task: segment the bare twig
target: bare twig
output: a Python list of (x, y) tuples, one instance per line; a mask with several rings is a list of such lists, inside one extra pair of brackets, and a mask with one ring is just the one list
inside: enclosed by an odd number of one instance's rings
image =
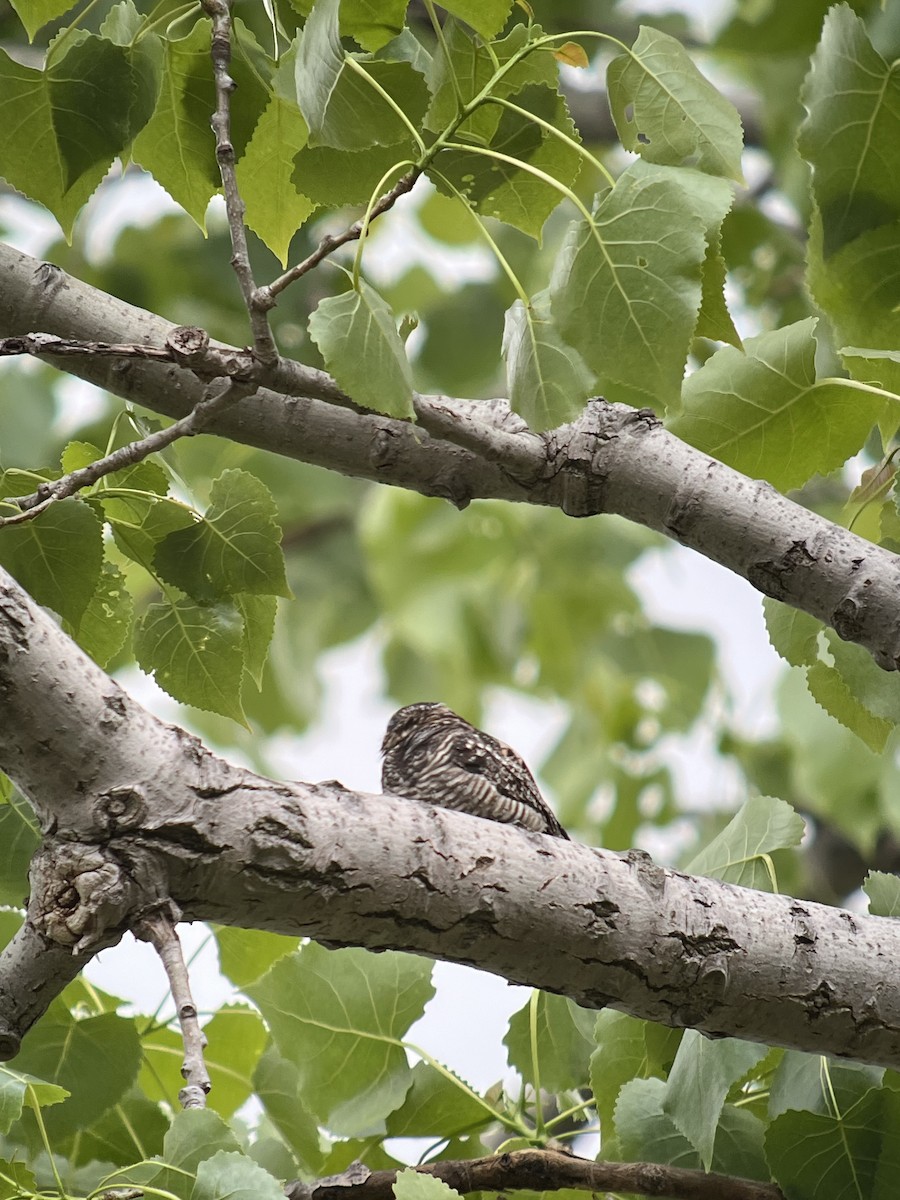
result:
[[(339, 234), (329, 234), (322, 239), (316, 249), (305, 260), (291, 268), (268, 285), (259, 289), (257, 294), (259, 303), (267, 308), (274, 307), (279, 294), (291, 284), (311, 270), (336, 249), (347, 243), (358, 239), (362, 234), (364, 222), (360, 219)], [(401, 196), (410, 192), (422, 171), (417, 167), (405, 175), (386, 193), (376, 202), (369, 214), (369, 223), (392, 207)]]
[[(541, 1192), (565, 1189), (623, 1193), (683, 1200), (783, 1200), (783, 1192), (774, 1184), (654, 1163), (595, 1162), (555, 1151), (524, 1150), (469, 1160), (436, 1162), (410, 1169), (438, 1178), (462, 1194), (481, 1191), (499, 1193), (520, 1189)], [(371, 1171), (356, 1162), (346, 1171), (308, 1184), (298, 1180), (285, 1185), (287, 1200), (393, 1200), (393, 1186), (398, 1172), (394, 1170)]]
[(69, 357), (74, 356), (82, 357), (86, 355), (144, 359), (165, 362), (175, 362), (175, 356), (170, 349), (136, 343), (115, 344), (97, 341), (85, 341), (60, 337), (54, 335), (37, 332), (24, 335), (18, 335), (0, 339), (0, 358), (27, 355), (38, 358), (49, 356)]
[(271, 305), (266, 301), (261, 303), (251, 268), (244, 219), (245, 207), (237, 185), (234, 148), (231, 138), (230, 103), (236, 84), (230, 74), (232, 23), (227, 0), (202, 0), (202, 8), (212, 20), (211, 54), (216, 92), (216, 110), (210, 122), (216, 138), (216, 156), (221, 176), (232, 245), (232, 263), (248, 313), (253, 337), (254, 354), (261, 364), (269, 366), (276, 364), (278, 354), (266, 314)]
[(205, 1107), (206, 1098), (211, 1086), (203, 1055), (206, 1039), (200, 1027), (196, 1008), (192, 998), (188, 973), (175, 925), (176, 912), (159, 912), (143, 917), (133, 930), (136, 937), (149, 942), (159, 955), (167, 974), (181, 1029), (185, 1052), (181, 1073), (187, 1084), (179, 1091), (179, 1100), (184, 1109)]
[[(65, 358), (109, 358), (136, 359), (187, 366), (200, 378), (207, 380), (224, 376), (235, 378), (258, 378), (258, 382), (263, 383), (263, 371), (251, 352), (206, 341), (202, 354), (182, 348), (190, 335), (202, 334), (194, 327), (177, 327), (170, 332), (164, 347), (134, 342), (120, 343), (73, 339), (39, 332), (0, 338), (0, 358), (27, 355), (40, 359)], [(328, 373), (281, 356), (274, 365), (265, 368), (265, 384), (286, 395), (317, 398), (357, 411), (365, 411), (343, 392)]]
[(203, 397), (187, 416), (177, 421), (172, 425), (119, 448), (99, 460), (69, 473), (56, 480), (45, 482), (31, 495), (7, 499), (5, 503), (18, 506), (21, 511), (8, 517), (0, 517), (0, 528), (20, 524), (33, 519), (55, 502), (69, 497), (115, 471), (141, 462), (151, 454), (162, 450), (178, 439), (199, 433), (211, 419), (255, 390), (256, 385), (242, 381), (230, 380), (218, 391), (215, 384), (209, 385)]

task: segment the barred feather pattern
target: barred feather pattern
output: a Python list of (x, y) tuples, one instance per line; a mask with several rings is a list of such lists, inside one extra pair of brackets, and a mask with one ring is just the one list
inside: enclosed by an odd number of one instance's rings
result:
[(382, 789), (391, 793), (568, 840), (568, 834), (544, 800), (526, 764), (513, 749), (470, 724), (443, 704), (430, 702), (405, 706), (391, 716), (381, 748), (383, 756)]

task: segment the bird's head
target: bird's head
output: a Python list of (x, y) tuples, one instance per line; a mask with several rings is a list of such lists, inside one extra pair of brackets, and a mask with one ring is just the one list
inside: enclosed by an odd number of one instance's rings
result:
[(393, 714), (389, 721), (380, 751), (384, 756), (395, 747), (399, 745), (412, 733), (427, 727), (434, 727), (449, 719), (457, 724), (462, 719), (445, 705), (438, 702), (422, 702), (403, 707)]

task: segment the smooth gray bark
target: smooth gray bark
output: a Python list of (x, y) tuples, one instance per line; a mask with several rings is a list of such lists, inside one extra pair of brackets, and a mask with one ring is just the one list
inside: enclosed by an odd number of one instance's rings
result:
[[(842, 638), (863, 645), (885, 671), (900, 666), (900, 558), (793, 503), (766, 484), (746, 477), (671, 436), (651, 414), (600, 402), (589, 406), (580, 422), (540, 436), (529, 433), (501, 401), (483, 403), (425, 396), (417, 402), (419, 426), (312, 398), (263, 390), (238, 403), (210, 426), (216, 434), (343, 473), (446, 498), (460, 507), (479, 497), (557, 506), (573, 517), (613, 512), (670, 536), (744, 577), (760, 591), (805, 611), (834, 628)], [(36, 331), (91, 341), (138, 342), (162, 347), (173, 326), (154, 315), (125, 304), (7, 246), (0, 246), (0, 337)], [(128, 400), (173, 418), (184, 417), (203, 395), (203, 384), (190, 371), (164, 363), (85, 356), (59, 358), (57, 365)], [(292, 387), (322, 390), (321, 374), (293, 363)]]
[(0, 765), (32, 800), (46, 836), (32, 868), (27, 924), (0, 956), (0, 1051), (9, 1057), (27, 1028), (90, 956), (172, 900), (184, 917), (313, 937), (327, 944), (410, 951), (479, 967), (514, 981), (564, 994), (586, 1006), (614, 1008), (671, 1025), (900, 1067), (900, 924), (664, 870), (637, 851), (621, 856), (395, 797), (353, 793), (336, 784), (277, 783), (230, 765), (207, 751), (195, 738), (150, 716), (89, 660), (8, 575), (0, 573)]

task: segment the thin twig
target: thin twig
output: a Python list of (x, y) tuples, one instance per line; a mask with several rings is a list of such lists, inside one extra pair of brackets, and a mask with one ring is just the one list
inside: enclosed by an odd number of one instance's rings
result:
[(317, 398), (358, 411), (366, 411), (352, 401), (327, 372), (300, 363), (292, 359), (280, 357), (274, 365), (262, 369), (251, 351), (207, 342), (201, 353), (186, 351), (183, 344), (186, 339), (201, 332), (194, 327), (182, 326), (171, 329), (165, 348), (141, 343), (112, 343), (66, 338), (39, 332), (0, 338), (0, 358), (27, 355), (40, 359), (102, 357), (149, 360), (164, 363), (174, 363), (188, 367), (201, 379), (209, 380), (223, 376), (251, 379), (287, 395)]
[[(686, 1200), (784, 1200), (782, 1191), (774, 1184), (656, 1163), (597, 1162), (550, 1150), (522, 1150), (470, 1160), (436, 1162), (411, 1168), (422, 1174), (432, 1175), (462, 1194), (473, 1192), (502, 1193), (518, 1189), (540, 1192), (569, 1189), (630, 1194)], [(288, 1200), (392, 1200), (397, 1170), (370, 1171), (358, 1161), (343, 1173), (308, 1183), (298, 1180), (286, 1184), (284, 1190)]]
[[(325, 235), (315, 250), (304, 260), (290, 269), (271, 283), (259, 289), (257, 295), (257, 302), (267, 308), (273, 307), (279, 294), (292, 283), (310, 271), (337, 248), (360, 237), (363, 230), (363, 220), (355, 222), (341, 233)], [(368, 224), (393, 206), (401, 196), (411, 191), (421, 172), (417, 167), (398, 180), (396, 184), (375, 203), (368, 215)]]
[(186, 1086), (179, 1091), (179, 1100), (184, 1109), (205, 1107), (206, 1098), (211, 1086), (203, 1055), (206, 1039), (200, 1027), (196, 1008), (191, 995), (189, 978), (175, 924), (176, 916), (172, 913), (157, 912), (141, 919), (133, 931), (136, 937), (150, 943), (159, 955), (166, 972), (181, 1028), (185, 1054), (181, 1071)]
[(216, 110), (210, 122), (216, 138), (216, 156), (220, 171), (233, 252), (231, 260), (249, 316), (255, 356), (262, 365), (269, 366), (277, 362), (278, 354), (267, 316), (271, 304), (258, 301), (259, 294), (252, 271), (244, 222), (245, 206), (237, 184), (234, 147), (231, 138), (230, 101), (236, 85), (230, 74), (232, 23), (227, 0), (202, 0), (202, 7), (212, 20), (211, 54), (216, 92)]
[(217, 384), (210, 384), (203, 397), (187, 416), (177, 421), (172, 425), (119, 448), (102, 458), (57, 479), (43, 483), (30, 495), (6, 499), (4, 503), (18, 506), (21, 512), (0, 519), (0, 528), (20, 524), (33, 519), (55, 502), (69, 497), (115, 471), (141, 462), (151, 454), (162, 450), (178, 439), (199, 433), (211, 419), (254, 390), (256, 385), (243, 381), (229, 380), (220, 390), (216, 391)]
[(176, 361), (171, 349), (135, 343), (118, 344), (95, 341), (83, 341), (37, 332), (32, 334), (11, 336), (0, 340), (0, 358), (27, 355), (37, 358), (48, 356), (70, 357), (97, 356), (107, 356), (144, 359), (165, 362)]

